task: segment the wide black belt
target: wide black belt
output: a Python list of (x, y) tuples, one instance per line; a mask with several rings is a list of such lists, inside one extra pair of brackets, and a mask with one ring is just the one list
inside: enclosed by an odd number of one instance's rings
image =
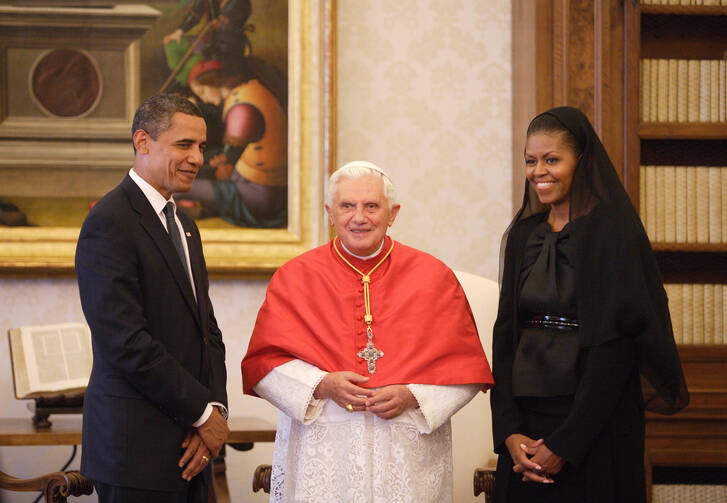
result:
[(550, 314), (546, 314), (544, 315), (536, 315), (524, 321), (524, 326), (532, 328), (545, 328), (563, 330), (576, 330), (580, 327), (578, 320)]

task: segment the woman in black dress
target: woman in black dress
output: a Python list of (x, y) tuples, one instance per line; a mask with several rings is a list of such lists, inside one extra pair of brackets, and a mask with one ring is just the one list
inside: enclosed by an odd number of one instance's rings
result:
[(585, 115), (578, 108), (558, 107), (535, 117), (528, 128), (525, 152), (526, 182), (523, 204), (503, 238), (500, 303), (493, 338), (493, 371), (496, 386), (491, 390), (494, 444), (499, 455), (495, 487), (495, 502), (645, 502), (644, 456), (644, 409), (673, 414), (688, 404), (688, 395), (672, 331), (665, 294), (653, 253), (642, 225), (603, 146)]

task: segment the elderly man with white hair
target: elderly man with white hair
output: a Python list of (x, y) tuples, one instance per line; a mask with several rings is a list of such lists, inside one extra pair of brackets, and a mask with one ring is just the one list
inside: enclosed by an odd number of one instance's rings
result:
[(452, 465), (450, 417), (481, 391), (485, 391), (494, 383), (465, 295), (453, 272), (436, 258), (392, 240), (386, 233), (400, 210), (391, 180), (384, 171), (370, 162), (354, 161), (337, 170), (329, 180), (325, 209), (337, 235), (331, 242), (303, 254), (282, 266), (271, 279), (242, 367), (244, 392), (262, 397), (280, 409), (272, 470), (271, 502), (452, 502)]

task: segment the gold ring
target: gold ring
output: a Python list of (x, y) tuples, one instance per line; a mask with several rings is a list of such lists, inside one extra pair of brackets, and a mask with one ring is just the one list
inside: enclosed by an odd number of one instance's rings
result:
[(352, 404), (350, 403), (345, 406), (345, 409), (350, 413), (354, 412), (354, 408)]
[(204, 463), (206, 463), (210, 460), (209, 459), (207, 456), (203, 455), (202, 457), (202, 461), (203, 459)]

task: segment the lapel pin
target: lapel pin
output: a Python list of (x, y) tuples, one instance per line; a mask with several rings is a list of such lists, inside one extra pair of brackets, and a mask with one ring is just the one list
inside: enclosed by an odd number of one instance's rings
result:
[(185, 232), (186, 236), (187, 237), (191, 237), (191, 233), (189, 232)]

